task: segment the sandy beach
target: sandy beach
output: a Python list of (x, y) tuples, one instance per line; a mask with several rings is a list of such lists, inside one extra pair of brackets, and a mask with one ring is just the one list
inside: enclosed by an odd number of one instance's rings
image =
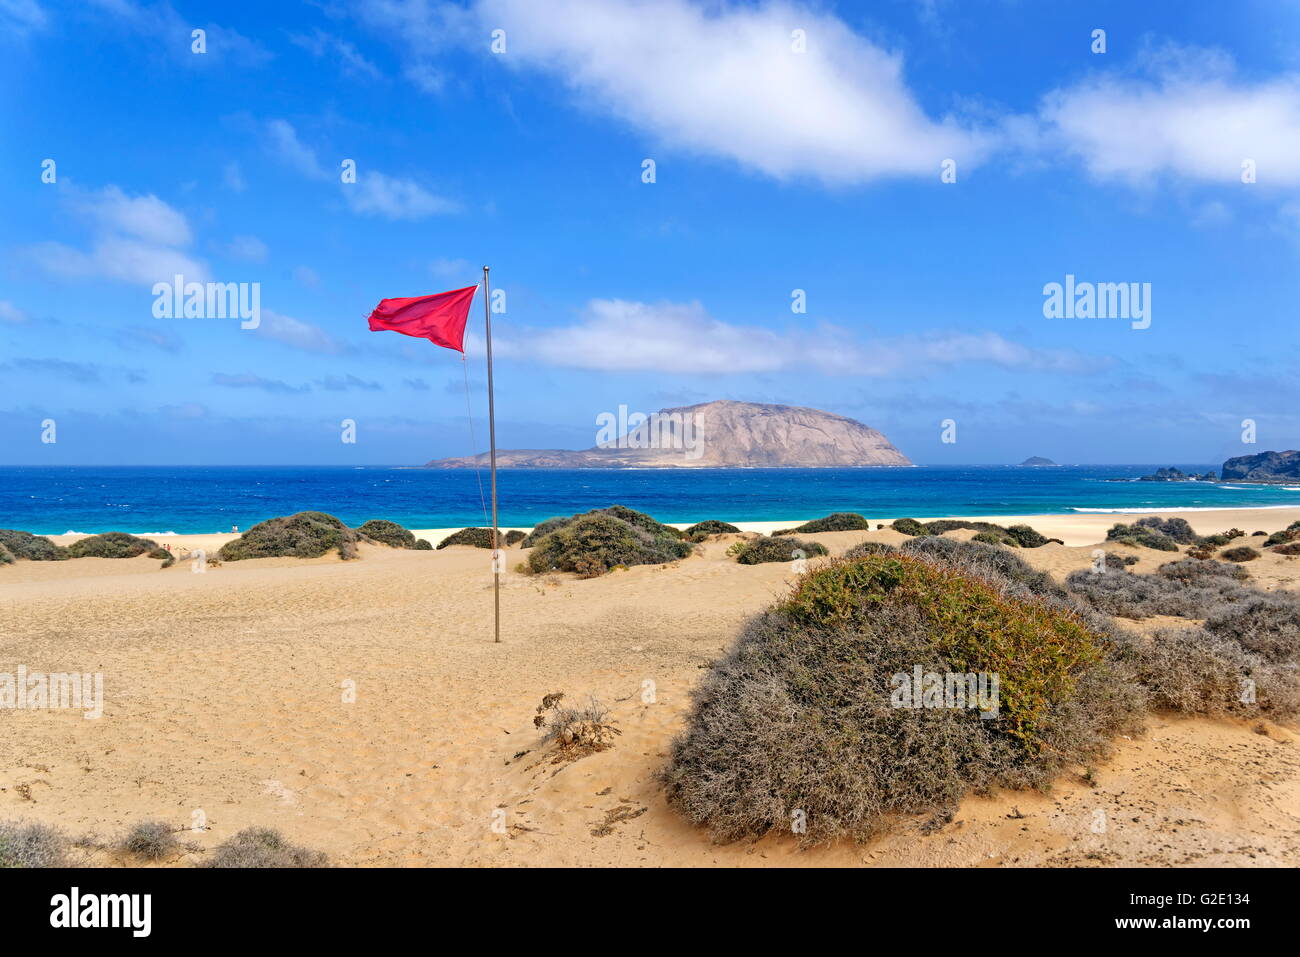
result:
[[(5, 610), (0, 669), (104, 673), (104, 717), (88, 721), (78, 711), (0, 711), (0, 819), (42, 820), (107, 842), (142, 818), (161, 818), (179, 828), (205, 822), (184, 838), (208, 849), (250, 824), (275, 827), (295, 842), (325, 851), (339, 865), (1113, 866), (1295, 866), (1300, 863), (1300, 757), (1294, 731), (1269, 723), (1154, 715), (1144, 736), (1119, 741), (1114, 757), (1087, 776), (1082, 768), (1061, 777), (1049, 793), (1013, 791), (965, 800), (953, 821), (929, 833), (910, 826), (874, 841), (801, 851), (785, 836), (719, 847), (667, 808), (655, 780), (703, 668), (733, 641), (742, 622), (785, 592), (793, 576), (788, 562), (741, 567), (725, 554), (734, 536), (721, 536), (674, 565), (635, 567), (593, 579), (516, 573), (517, 548), (502, 583), (502, 643), (491, 642), (492, 581), (486, 552), (464, 546), (423, 553), (363, 545), (361, 560), (272, 558), (220, 564), (196, 575), (186, 561), (164, 570), (151, 558), (20, 562), (0, 570)], [(593, 695), (610, 708), (619, 736), (607, 751), (568, 761), (541, 745), (532, 718), (543, 695), (561, 691), (576, 701)], [(992, 516), (1001, 525), (1022, 521), (1063, 542), (1017, 553), (1057, 578), (1087, 565), (1110, 525), (1139, 515)], [(1276, 530), (1300, 518), (1300, 508), (1159, 512), (1186, 517), (1198, 532)], [(1257, 588), (1295, 588), (1300, 564), (1271, 552), (1249, 566)], [(812, 535), (835, 555), (864, 539), (900, 543), (904, 536), (887, 530)], [(202, 547), (211, 556), (231, 535), (160, 536), (178, 552)], [(1173, 556), (1140, 548), (1136, 571), (1150, 571)], [(792, 521), (740, 524), (747, 532), (793, 526)], [(89, 863), (119, 863), (108, 850), (88, 850)], [(162, 865), (191, 866), (204, 856), (195, 850)], [(415, 531), (436, 544), (450, 529)]]

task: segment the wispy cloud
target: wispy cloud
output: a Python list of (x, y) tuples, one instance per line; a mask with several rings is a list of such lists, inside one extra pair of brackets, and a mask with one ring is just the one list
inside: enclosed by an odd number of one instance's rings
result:
[(416, 220), (435, 215), (457, 212), (460, 208), (457, 202), (435, 195), (412, 180), (389, 176), (377, 171), (359, 172), (356, 183), (343, 185), (344, 194), (349, 206), (357, 213), (380, 216), (392, 220)]
[(261, 322), (254, 334), (306, 352), (333, 355), (339, 355), (351, 351), (351, 347), (333, 337), (320, 326), (263, 308)]
[(230, 374), (220, 373), (214, 373), (212, 377), (212, 384), (224, 387), (242, 389), (255, 389), (278, 394), (297, 394), (311, 391), (308, 385), (292, 386), (280, 380), (270, 379), (251, 373)]
[(310, 179), (321, 180), (329, 179), (329, 175), (319, 160), (315, 151), (300, 140), (297, 131), (293, 125), (284, 119), (271, 119), (264, 124), (265, 147), (279, 161)]
[(996, 332), (957, 332), (861, 340), (842, 329), (828, 325), (792, 332), (726, 323), (711, 317), (700, 303), (648, 303), (596, 299), (588, 303), (578, 324), (550, 329), (522, 330), (501, 338), (500, 355), (556, 366), (617, 372), (640, 371), (692, 374), (737, 374), (788, 371), (815, 371), (827, 374), (881, 377), (914, 375), (926, 369), (964, 364), (987, 364), (1004, 368), (1064, 373), (1093, 371), (1108, 361), (1064, 350), (1040, 349), (1011, 341)]
[(34, 0), (0, 0), (0, 28), (20, 36), (41, 30), (48, 24), (48, 16), (40, 4)]
[(353, 374), (347, 374), (342, 376), (334, 375), (327, 376), (317, 382), (320, 387), (329, 391), (384, 391), (384, 387), (380, 383), (361, 379)]
[(342, 38), (316, 28), (309, 34), (290, 34), (290, 41), (318, 58), (325, 57), (336, 61), (345, 75), (363, 76), (375, 79), (380, 78), (382, 74), (378, 67), (359, 52), (354, 44)]
[(0, 300), (0, 322), (19, 323), (25, 323), (29, 321), (30, 317), (25, 311), (17, 307), (12, 301), (6, 300)]

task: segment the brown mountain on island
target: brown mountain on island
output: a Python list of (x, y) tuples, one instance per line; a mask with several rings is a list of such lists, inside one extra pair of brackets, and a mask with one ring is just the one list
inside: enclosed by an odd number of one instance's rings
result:
[[(816, 467), (905, 466), (913, 464), (880, 432), (853, 419), (811, 408), (720, 400), (691, 406), (664, 409), (647, 417), (605, 415), (595, 446), (585, 450), (530, 449), (497, 451), (497, 465), (506, 468), (603, 468)], [(479, 455), (433, 460), (426, 467), (447, 469), (485, 466), (489, 462), (487, 452)]]
[(1288, 450), (1286, 451), (1271, 451), (1250, 455), (1231, 458), (1224, 462), (1221, 473), (1224, 480), (1273, 484), (1288, 484), (1300, 482), (1300, 450)]

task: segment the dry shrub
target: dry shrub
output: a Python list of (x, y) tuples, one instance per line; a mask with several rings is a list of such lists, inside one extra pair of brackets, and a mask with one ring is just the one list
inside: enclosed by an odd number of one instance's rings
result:
[(1207, 616), (1204, 626), (1207, 631), (1221, 638), (1234, 641), (1246, 650), (1275, 663), (1300, 663), (1300, 597), (1288, 592), (1257, 593), (1243, 601), (1220, 608)]
[(965, 572), (997, 583), (1001, 586), (1020, 589), (1025, 596), (1044, 596), (1063, 599), (1067, 592), (1054, 582), (1047, 573), (1035, 570), (1022, 559), (1005, 549), (978, 543), (932, 536), (915, 538), (902, 544), (902, 551), (923, 556), (948, 564)]
[(787, 562), (802, 558), (828, 555), (828, 550), (822, 544), (789, 537), (774, 537), (760, 536), (744, 542), (736, 552), (736, 561), (741, 564), (750, 565), (775, 562)]
[(1248, 546), (1239, 546), (1234, 548), (1226, 549), (1220, 553), (1220, 557), (1231, 562), (1245, 562), (1252, 561), (1260, 557), (1260, 553), (1255, 549)]
[(589, 696), (588, 702), (584, 707), (576, 708), (563, 705), (564, 692), (547, 694), (535, 711), (534, 726), (542, 731), (542, 744), (554, 742), (566, 756), (578, 756), (610, 747), (617, 732), (609, 721), (609, 710), (593, 696)]
[(239, 832), (231, 838), (217, 846), (203, 866), (214, 868), (316, 868), (326, 866), (328, 861), (326, 854), (289, 843), (276, 829), (250, 827)]
[(893, 545), (887, 543), (867, 541), (851, 547), (844, 553), (843, 557), (851, 559), (865, 557), (869, 555), (885, 554), (898, 551)]
[[(446, 547), (458, 545), (488, 549), (493, 548), (493, 529), (484, 527), (468, 527), (453, 533), (442, 540), (436, 547), (440, 550)], [(503, 543), (504, 535), (499, 533), (498, 541)]]
[(1177, 569), (1174, 573), (1148, 575), (1077, 570), (1067, 575), (1066, 586), (1078, 597), (1105, 614), (1136, 619), (1159, 615), (1202, 619), (1226, 602), (1240, 601), (1256, 592), (1239, 584), (1236, 577), (1220, 573), (1212, 567), (1220, 563), (1196, 562), (1206, 570), (1197, 572), (1182, 567), (1188, 562), (1176, 562), (1161, 567)]
[(1135, 642), (1128, 657), (1138, 679), (1149, 690), (1152, 706), (1190, 714), (1256, 716), (1262, 713), (1279, 720), (1293, 719), (1300, 711), (1300, 688), (1295, 665), (1276, 662), (1249, 651), (1231, 637), (1192, 626), (1182, 629), (1162, 629), (1154, 632), (1143, 641)]
[(143, 555), (163, 561), (163, 568), (170, 567), (176, 560), (172, 553), (162, 548), (155, 541), (120, 532), (108, 532), (81, 539), (66, 548), (66, 555), (71, 558), (94, 557), (117, 559), (133, 558)]
[(692, 544), (681, 540), (679, 531), (673, 530), (674, 536), (653, 533), (641, 524), (633, 524), (615, 516), (613, 509), (585, 514), (565, 524), (537, 541), (528, 559), (529, 571), (536, 573), (554, 570), (575, 572), (582, 577), (596, 577), (617, 567), (650, 564), (663, 564), (689, 556), (695, 548)]
[(862, 515), (855, 513), (833, 513), (825, 517), (807, 522), (795, 528), (773, 534), (808, 534), (826, 532), (856, 530), (870, 530), (870, 523)]
[[(1111, 660), (1111, 639), (1093, 629), (1061, 599), (1032, 596), (1025, 584), (997, 579), (992, 561), (976, 555), (989, 578), (915, 554), (887, 553), (836, 562), (802, 576), (791, 596), (748, 622), (734, 646), (717, 662), (696, 693), (686, 732), (674, 742), (670, 764), (662, 774), (670, 803), (721, 841), (788, 829), (796, 811), (807, 816), (802, 842), (819, 843), (844, 835), (866, 838), (885, 827), (894, 816), (949, 811), (967, 791), (1044, 785), (1066, 764), (1104, 753), (1109, 736), (1133, 725), (1144, 695)], [(972, 709), (890, 707), (891, 677), (911, 673), (915, 665), (934, 672), (996, 672), (1001, 678), (1001, 713), (989, 721)]]
[(68, 557), (67, 550), (55, 544), (47, 537), (37, 536), (25, 531), (9, 529), (0, 529), (0, 545), (4, 546), (15, 558), (36, 561), (48, 561), (63, 560)]
[(238, 538), (223, 545), (217, 553), (219, 560), (230, 561), (270, 557), (316, 558), (336, 549), (344, 560), (358, 557), (357, 542), (370, 540), (349, 527), (337, 518), (322, 512), (305, 511), (286, 517), (276, 517), (252, 526)]
[(43, 868), (66, 866), (70, 843), (62, 831), (45, 823), (0, 822), (0, 869), (13, 868)]
[(1287, 556), (1293, 556), (1300, 555), (1300, 542), (1292, 542), (1272, 547), (1272, 551), (1276, 554)]
[(711, 536), (729, 533), (739, 533), (740, 529), (732, 524), (717, 520), (706, 520), (688, 527), (684, 533), (687, 540), (694, 542), (702, 542)]
[[(397, 548), (408, 549), (420, 549), (422, 540), (417, 540), (412, 532), (400, 524), (387, 520), (372, 519), (361, 525), (357, 530), (360, 535), (377, 542)], [(429, 547), (427, 542), (424, 547)]]
[(1107, 531), (1107, 540), (1136, 547), (1145, 547), (1166, 551), (1178, 551), (1178, 544), (1174, 539), (1147, 525), (1140, 524), (1128, 525), (1117, 523)]
[(164, 821), (156, 820), (147, 820), (138, 823), (123, 837), (118, 846), (121, 851), (146, 860), (157, 861), (179, 850), (180, 845), (173, 828)]
[(926, 526), (913, 518), (901, 518), (891, 522), (891, 527), (896, 531), (909, 536), (924, 536), (929, 534)]
[(11, 564), (15, 561), (13, 554), (9, 550), (1, 541), (0, 544), (0, 565)]
[(1178, 517), (1166, 519), (1158, 517), (1149, 517), (1135, 521), (1135, 526), (1150, 529), (1180, 544), (1194, 544), (1199, 538), (1187, 520)]

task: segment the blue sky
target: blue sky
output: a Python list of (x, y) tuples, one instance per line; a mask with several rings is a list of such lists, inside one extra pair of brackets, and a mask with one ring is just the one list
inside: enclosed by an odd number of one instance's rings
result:
[[(1034, 453), (1065, 462), (1216, 462), (1229, 455), (1300, 445), (1297, 309), (1300, 280), (1300, 2), (1033, 3), (1028, 0), (883, 0), (877, 3), (694, 4), (679, 0), (280, 3), (0, 0), (0, 464), (403, 464), (471, 452), (463, 380), (467, 371), (480, 443), (486, 431), (481, 301), (475, 300), (469, 358), (391, 333), (368, 333), (364, 318), (379, 300), (473, 285), (486, 262), (507, 300), (494, 321), (500, 447), (590, 447), (601, 411), (655, 409), (721, 398), (805, 405), (850, 415), (882, 430), (918, 464), (1015, 462)], [(233, 318), (155, 318), (152, 285), (179, 272), (197, 281), (259, 283), (262, 325), (246, 330)], [(1082, 281), (1151, 283), (1151, 321), (1045, 318), (1043, 287), (1070, 274)], [(1242, 419), (1257, 422), (1258, 445), (1241, 444)], [(357, 422), (355, 445), (339, 441), (343, 418)], [(957, 422), (957, 443), (941, 443), (942, 420)], [(57, 423), (57, 443), (41, 443), (43, 420)], [(356, 162), (356, 183), (339, 181), (343, 161)], [(791, 311), (793, 290), (806, 291), (807, 312)], [(203, 29), (207, 52), (192, 53), (192, 30)], [(655, 182), (642, 182), (643, 160), (655, 160)], [(947, 159), (956, 161), (956, 183), (940, 179)], [(1093, 52), (1093, 30), (1105, 29), (1105, 52)]]

